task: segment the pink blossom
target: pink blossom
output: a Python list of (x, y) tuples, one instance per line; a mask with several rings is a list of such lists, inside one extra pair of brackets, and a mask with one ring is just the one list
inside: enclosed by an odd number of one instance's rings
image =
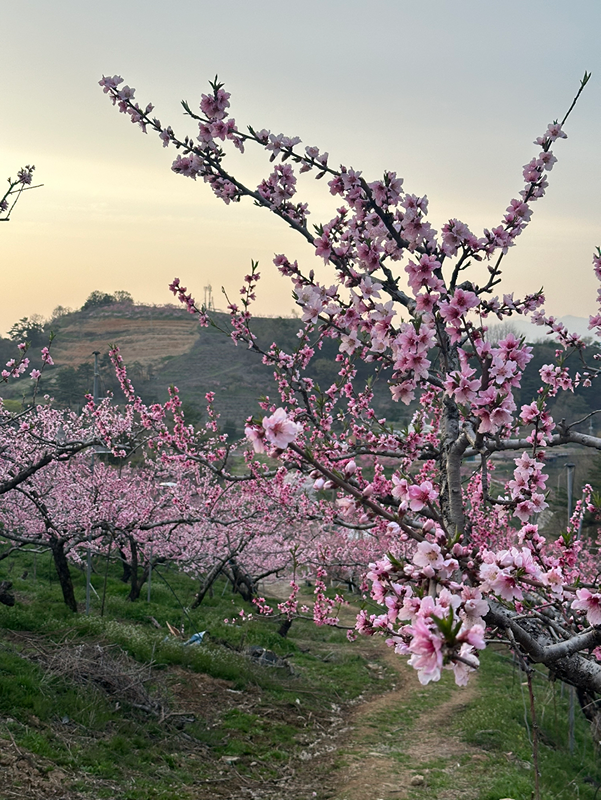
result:
[[(458, 686), (466, 686), (469, 680), (470, 673), (471, 675), (479, 665), (479, 660), (474, 653), (474, 649), (470, 644), (464, 643), (459, 650), (458, 655), (466, 661), (452, 660), (448, 666), (454, 672), (455, 681)], [(469, 661), (469, 665), (464, 662)]]
[(392, 496), (396, 499), (402, 502), (406, 501), (408, 496), (408, 481), (404, 478), (399, 478), (398, 474), (393, 474), (392, 479), (393, 486), (392, 491)]
[(408, 489), (409, 504), (412, 511), (419, 511), (429, 504), (435, 501), (438, 497), (438, 492), (430, 481), (425, 481), (418, 486), (410, 485)]
[(563, 597), (563, 585), (565, 581), (564, 577), (562, 573), (561, 567), (556, 566), (551, 568), (547, 573), (543, 574), (542, 579), (543, 583), (547, 586), (555, 596), (560, 598)]
[(437, 544), (426, 541), (418, 543), (416, 552), (413, 558), (413, 563), (420, 567), (430, 567), (435, 570), (440, 569), (443, 564), (443, 559), (440, 548)]
[(255, 453), (265, 453), (265, 447), (264, 443), (265, 437), (265, 433), (264, 429), (261, 429), (254, 425), (247, 425), (244, 430), (247, 437), (253, 446)]
[(302, 430), (302, 426), (300, 424), (290, 420), (285, 410), (280, 407), (269, 417), (264, 418), (262, 423), (267, 441), (279, 449), (286, 449), (297, 437)]
[(480, 620), (489, 612), (489, 603), (483, 599), (480, 590), (474, 587), (466, 586), (462, 588), (461, 596), (463, 603), (463, 608), (465, 625), (470, 626), (477, 624), (481, 624)]
[(53, 360), (49, 353), (49, 347), (45, 347), (41, 349), (42, 361), (47, 365), (51, 366), (54, 364)]
[(481, 624), (476, 624), (466, 629), (462, 629), (458, 637), (459, 640), (467, 643), (472, 647), (478, 649), (485, 649), (486, 645), (485, 640), (485, 627)]
[(422, 685), (426, 685), (431, 681), (436, 681), (440, 680), (443, 661), (442, 649), (443, 641), (439, 634), (431, 631), (424, 621), (419, 617), (411, 627), (413, 637), (408, 649), (412, 654), (409, 664), (418, 671), (418, 678)]
[(586, 612), (587, 620), (591, 626), (601, 625), (601, 593), (591, 593), (588, 589), (584, 588), (576, 591), (577, 599), (572, 602), (572, 609), (581, 610)]
[(522, 591), (518, 585), (515, 576), (511, 574), (508, 570), (501, 570), (491, 585), (492, 590), (503, 599), (510, 602), (516, 599), (520, 600), (524, 597)]

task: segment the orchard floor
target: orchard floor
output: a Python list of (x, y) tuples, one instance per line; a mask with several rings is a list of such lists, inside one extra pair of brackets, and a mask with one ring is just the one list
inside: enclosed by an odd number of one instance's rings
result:
[[(422, 798), (445, 800), (452, 798), (477, 798), (473, 768), (486, 769), (487, 752), (463, 743), (458, 735), (451, 733), (452, 720), (477, 693), (477, 683), (461, 690), (447, 681), (435, 686), (421, 687), (414, 672), (379, 640), (360, 643), (372, 675), (389, 674), (394, 670), (392, 689), (350, 705), (326, 703), (314, 725), (294, 737), (302, 748), (295, 757), (282, 764), (277, 777), (266, 780), (237, 771), (238, 758), (226, 758), (213, 765), (210, 777), (196, 781), (183, 794), (179, 788), (177, 798), (248, 800), (310, 800), (314, 798), (337, 800), (364, 800)], [(56, 767), (50, 760), (31, 753), (11, 739), (0, 739), (0, 799), (5, 800), (79, 800), (102, 797), (121, 797), (123, 788), (107, 779), (87, 775), (83, 784), (80, 776)], [(227, 681), (172, 668), (168, 679), (181, 709), (215, 723), (226, 712), (249, 713), (261, 706), (260, 714), (277, 714), (280, 721), (302, 730), (303, 711), (302, 702), (295, 708), (265, 707), (260, 690), (235, 691)], [(173, 738), (173, 757), (184, 763), (210, 758), (209, 752), (188, 744), (176, 734)], [(75, 746), (81, 733), (58, 724), (52, 733)], [(31, 728), (42, 724), (31, 718)], [(470, 770), (461, 769), (468, 762)]]
[[(379, 638), (362, 638), (350, 646), (343, 631), (296, 621), (284, 641), (273, 623), (257, 620), (233, 627), (222, 622), (241, 601), (216, 591), (192, 622), (197, 630), (209, 630), (208, 640), (196, 649), (167, 636), (166, 621), (179, 624), (185, 615), (171, 588), (154, 585), (153, 603), (130, 604), (123, 597), (128, 589), (115, 578), (106, 617), (71, 616), (53, 596), (57, 588), (41, 581), (41, 564), (35, 586), (13, 575), (17, 602), (14, 608), (0, 607), (0, 800), (285, 800), (531, 800), (533, 785), (531, 730), (527, 689), (507, 650), (492, 644), (482, 655), (481, 669), (466, 688), (455, 687), (452, 674), (445, 670), (440, 682), (423, 687), (414, 671)], [(569, 694), (537, 669), (534, 676), (544, 800), (598, 800), (601, 766), (583, 715), (576, 713), (575, 750), (568, 748), (567, 722)], [(81, 648), (101, 652), (100, 664), (119, 672), (121, 684), (98, 682), (78, 683), (66, 669)], [(147, 667), (153, 710), (118, 693)], [(250, 657), (247, 645), (271, 648), (286, 662), (280, 669), (259, 664)], [(174, 571), (166, 576), (184, 602), (192, 602), (194, 584)], [(285, 599), (288, 587), (272, 584), (265, 596)], [(49, 670), (56, 655), (61, 654), (62, 673)], [(353, 623), (353, 610), (342, 609), (343, 623)], [(310, 603), (311, 587), (302, 599)]]
[[(453, 720), (477, 694), (477, 684), (474, 680), (465, 689), (449, 685), (424, 687), (417, 680), (416, 672), (387, 648), (383, 655), (386, 663), (398, 672), (397, 687), (364, 703), (350, 717), (351, 733), (339, 750), (338, 786), (331, 796), (337, 800), (363, 800), (425, 798), (429, 800), (476, 799), (480, 794), (473, 782), (473, 766), (485, 767), (488, 757), (487, 752), (465, 743), (453, 730)], [(471, 764), (468, 771), (461, 767), (467, 762)]]

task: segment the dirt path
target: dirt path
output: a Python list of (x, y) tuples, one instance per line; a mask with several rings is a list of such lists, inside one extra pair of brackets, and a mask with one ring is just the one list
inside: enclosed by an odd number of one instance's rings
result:
[[(382, 640), (374, 639), (365, 642), (375, 659), (368, 667), (377, 671), (386, 668), (396, 673), (392, 690), (359, 704), (348, 722), (351, 731), (337, 745), (336, 769), (323, 796), (335, 800), (411, 800), (419, 798), (430, 800), (478, 800), (478, 790), (463, 772), (469, 772), (473, 779), (473, 770), (461, 769), (466, 763), (480, 762), (479, 767), (485, 770), (488, 757), (485, 751), (467, 744), (453, 730), (453, 720), (477, 695), (477, 676), (472, 678), (467, 687), (456, 687), (450, 672), (445, 672), (440, 683), (423, 686), (419, 683), (415, 670), (408, 666), (405, 659), (396, 655)], [(285, 581), (270, 583), (268, 595), (286, 599), (290, 589)], [(342, 624), (353, 624), (355, 616), (350, 608), (342, 608), (340, 613)]]
[(465, 743), (450, 730), (453, 717), (477, 695), (477, 684), (474, 680), (465, 688), (459, 688), (446, 681), (441, 685), (421, 686), (414, 671), (384, 645), (386, 652), (382, 654), (383, 661), (398, 674), (396, 688), (359, 706), (351, 719), (353, 731), (350, 740), (342, 750), (343, 760), (334, 797), (339, 800), (403, 800), (422, 797), (431, 800), (477, 800), (477, 792), (462, 775), (462, 765), (470, 761), (487, 761), (487, 754)]

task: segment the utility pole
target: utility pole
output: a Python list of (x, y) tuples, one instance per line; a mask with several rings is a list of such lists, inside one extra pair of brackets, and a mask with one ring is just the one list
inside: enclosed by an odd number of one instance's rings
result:
[[(91, 531), (90, 529), (88, 536), (87, 562), (86, 575), (86, 602), (85, 613), (89, 616), (90, 610), (91, 580), (92, 564)], [(93, 392), (94, 404), (96, 407), (98, 403), (99, 387), (99, 351), (94, 351), (94, 375)], [(95, 445), (92, 450), (91, 463), (91, 473), (93, 479), (95, 464)]]
[[(575, 747), (575, 691), (573, 686), (569, 686), (568, 730), (568, 742), (570, 755), (573, 755)], [(568, 527), (572, 516), (573, 492), (573, 488), (575, 464), (571, 463), (566, 463), (567, 475), (567, 501)]]
[(575, 464), (571, 463), (566, 463), (567, 477), (567, 494), (568, 502), (567, 506), (568, 518), (568, 525), (572, 515), (573, 488), (574, 474)]

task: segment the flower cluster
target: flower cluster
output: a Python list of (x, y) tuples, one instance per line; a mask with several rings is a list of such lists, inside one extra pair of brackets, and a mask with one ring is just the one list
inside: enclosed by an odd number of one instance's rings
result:
[(284, 451), (290, 444), (294, 442), (302, 430), (302, 426), (289, 418), (285, 410), (280, 407), (273, 412), (270, 416), (264, 417), (260, 426), (251, 422), (245, 427), (245, 433), (257, 453), (266, 453), (266, 446)]

